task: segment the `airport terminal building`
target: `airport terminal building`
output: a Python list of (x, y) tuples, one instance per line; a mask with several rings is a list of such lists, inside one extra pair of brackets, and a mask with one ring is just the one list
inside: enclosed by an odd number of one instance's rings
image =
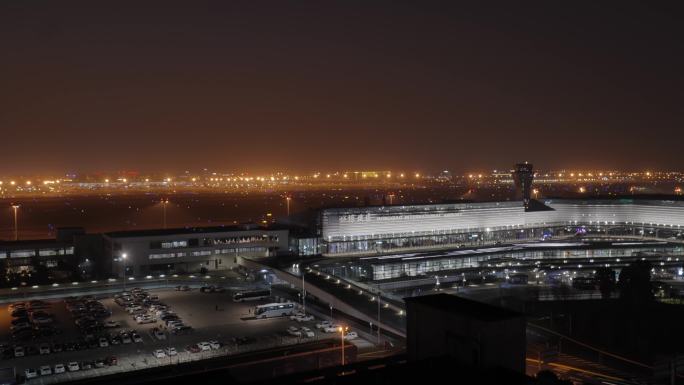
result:
[(225, 227), (214, 227), (166, 229), (112, 232), (104, 234), (105, 254), (112, 263), (112, 274), (122, 277), (124, 267), (127, 275), (135, 276), (156, 273), (176, 273), (224, 270), (235, 266), (237, 256), (266, 257), (288, 251), (288, 230), (271, 228), (267, 229), (254, 226), (243, 226)]
[(478, 246), (490, 244), (569, 237), (577, 234), (637, 236), (648, 238), (673, 239), (682, 240), (682, 227), (684, 223), (684, 201), (628, 199), (602, 200), (550, 199), (527, 208), (520, 201), (438, 204), (406, 206), (383, 206), (327, 209), (320, 212), (320, 232), (324, 253), (328, 255), (370, 254), (396, 250), (416, 250), (440, 247)]

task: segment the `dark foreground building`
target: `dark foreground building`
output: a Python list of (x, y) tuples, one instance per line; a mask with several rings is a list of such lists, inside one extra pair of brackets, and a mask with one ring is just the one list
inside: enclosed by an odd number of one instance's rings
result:
[(526, 320), (522, 314), (505, 309), (446, 294), (433, 295), (405, 298), (407, 309), (407, 343), (409, 360), (418, 362), (441, 357), (450, 357), (457, 365), (482, 369), (505, 369), (520, 373), (525, 373), (526, 343)]

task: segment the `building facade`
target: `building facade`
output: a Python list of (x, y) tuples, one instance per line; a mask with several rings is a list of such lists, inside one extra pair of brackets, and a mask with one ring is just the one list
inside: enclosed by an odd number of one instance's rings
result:
[(206, 272), (229, 269), (235, 266), (238, 256), (261, 257), (273, 256), (288, 251), (288, 229), (264, 229), (256, 227), (207, 227), (205, 228), (188, 228), (113, 232), (104, 234), (104, 243), (105, 253), (112, 262), (112, 275), (122, 276), (124, 274), (133, 276), (158, 273)]
[(584, 232), (638, 236), (666, 239), (682, 239), (682, 227), (684, 223), (684, 201), (624, 199), (606, 200), (553, 199), (545, 201), (542, 210), (527, 210), (521, 201), (400, 206), (385, 206), (329, 209), (323, 210), (320, 219), (322, 248), (327, 255), (358, 253), (377, 253), (396, 249), (417, 250), (436, 247), (471, 246), (528, 240), (537, 240), (572, 235)]

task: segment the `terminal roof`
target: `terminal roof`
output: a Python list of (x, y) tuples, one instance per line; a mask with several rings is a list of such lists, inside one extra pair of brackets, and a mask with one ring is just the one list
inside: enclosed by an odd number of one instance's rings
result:
[(441, 293), (439, 294), (429, 295), (405, 298), (405, 302), (418, 304), (447, 311), (452, 314), (468, 316), (485, 321), (495, 321), (520, 317), (524, 316), (517, 312), (502, 308), (448, 294)]

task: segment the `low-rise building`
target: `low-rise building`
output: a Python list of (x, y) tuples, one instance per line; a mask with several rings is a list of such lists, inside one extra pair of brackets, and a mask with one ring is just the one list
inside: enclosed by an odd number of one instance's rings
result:
[(155, 273), (205, 272), (229, 269), (236, 265), (237, 256), (266, 257), (288, 252), (288, 230), (283, 228), (263, 228), (255, 226), (221, 226), (217, 227), (201, 227), (111, 232), (104, 234), (104, 243), (105, 255), (112, 263), (112, 274), (118, 276), (129, 275), (134, 276)]

